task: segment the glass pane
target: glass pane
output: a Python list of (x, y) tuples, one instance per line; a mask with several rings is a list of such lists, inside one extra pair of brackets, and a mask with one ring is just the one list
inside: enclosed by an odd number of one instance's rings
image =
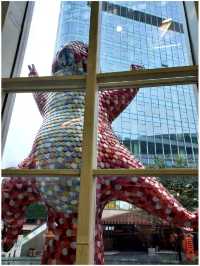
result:
[[(84, 91), (48, 92), (38, 92), (27, 94), (17, 94), (3, 158), (3, 167), (16, 167), (34, 169), (72, 169), (76, 170), (81, 168), (83, 122), (85, 101), (85, 95)], [(4, 233), (4, 249), (10, 248), (20, 231), (19, 229), (8, 231), (23, 222), (23, 215), (28, 216), (27, 225), (31, 221), (30, 213), (34, 213), (35, 207), (39, 212), (40, 206), (31, 206), (28, 212), (24, 215), (25, 207), (40, 200), (45, 206), (48, 218), (47, 220), (48, 234), (42, 234), (36, 244), (36, 250), (42, 252), (42, 264), (71, 264), (75, 263), (76, 247), (76, 237), (78, 204), (80, 185), (80, 177), (46, 177), (38, 176), (34, 178), (25, 177), (9, 178), (4, 180), (3, 195), (5, 207), (4, 220), (4, 225), (8, 224)], [(26, 76), (45, 75), (64, 76), (85, 74), (87, 70), (87, 61), (88, 45), (84, 43), (79, 38), (69, 37), (61, 46), (60, 31), (64, 30), (62, 23), (62, 13), (58, 24), (59, 12), (66, 8), (63, 2), (58, 1), (57, 3), (48, 3), (49, 14), (44, 21), (47, 8), (47, 3), (36, 3), (25, 57), (21, 76)], [(20, 253), (21, 258), (18, 262), (30, 264), (27, 258), (29, 250)], [(90, 11), (85, 21), (89, 22)], [(9, 198), (4, 193), (8, 188)], [(75, 27), (82, 27), (75, 21)], [(13, 215), (13, 219), (5, 215)], [(39, 259), (33, 262), (39, 264)], [(88, 37), (88, 32), (83, 35)]]
[[(196, 209), (198, 205), (198, 178), (194, 176), (162, 176), (158, 178), (153, 177), (115, 176), (103, 177), (97, 177), (98, 186), (97, 191), (97, 205), (101, 211), (98, 212), (98, 217), (96, 227), (96, 232), (101, 229), (103, 232), (105, 262), (109, 264), (126, 263), (159, 265), (163, 263), (169, 263), (178, 264), (178, 257), (174, 257), (175, 248), (170, 240), (172, 234), (180, 232), (187, 236), (189, 230), (188, 226), (197, 222)], [(96, 240), (100, 241), (102, 236), (97, 233)], [(194, 232), (190, 231), (195, 239), (197, 233), (194, 228)], [(154, 256), (149, 255), (154, 251)], [(180, 225), (184, 223), (184, 228)], [(153, 247), (153, 251), (148, 249)], [(166, 252), (164, 257), (164, 249)], [(197, 250), (197, 245), (194, 249)], [(100, 217), (102, 219), (100, 224)]]
[[(100, 53), (100, 72), (129, 70), (132, 64), (138, 64), (148, 68), (188, 65), (191, 64), (190, 50), (188, 48), (188, 38), (182, 2), (139, 2), (135, 1), (133, 2), (103, 2), (102, 11), (102, 25)], [(140, 89), (135, 99), (119, 118), (112, 124), (116, 134), (122, 139), (124, 144), (137, 156), (146, 164), (153, 164), (156, 153), (156, 147), (152, 147), (152, 142), (157, 145), (156, 138), (160, 138), (159, 143), (163, 143), (159, 149), (158, 154), (165, 154), (163, 142), (172, 140), (176, 127), (177, 135), (177, 139), (181, 138), (179, 133), (184, 134), (188, 130), (187, 125), (190, 120), (191, 127), (195, 128), (196, 114), (195, 98), (192, 87), (190, 87), (191, 104), (187, 113), (180, 115), (180, 112), (186, 104), (183, 91), (185, 87), (179, 86), (177, 91), (174, 86), (162, 88)], [(59, 45), (61, 46), (67, 41), (71, 39), (79, 39), (87, 42), (88, 35), (83, 33), (88, 30), (89, 24), (84, 19), (88, 16), (89, 8), (89, 4), (85, 2), (62, 2), (61, 15), (59, 31)], [(174, 154), (174, 159), (177, 154), (174, 147), (169, 149), (166, 143), (165, 147), (166, 155), (166, 161), (168, 166), (174, 165), (173, 159), (168, 158), (170, 154)], [(143, 138), (149, 151), (141, 157), (140, 155), (143, 144), (137, 145), (137, 138)], [(196, 164), (196, 160), (188, 155), (187, 165)], [(184, 154), (192, 152), (180, 146), (180, 150)], [(80, 27), (76, 26), (72, 32), (71, 28), (75, 22), (81, 25)], [(169, 132), (169, 135), (160, 137), (161, 132)], [(134, 144), (127, 140), (131, 138)], [(195, 138), (196, 132), (191, 133)], [(149, 132), (147, 137), (146, 133), (147, 128)], [(78, 32), (81, 27), (82, 33)], [(188, 120), (183, 123), (183, 119)], [(193, 116), (192, 120), (189, 118)]]
[(142, 65), (146, 68), (150, 68), (167, 67), (187, 65), (191, 64), (191, 57), (190, 52), (188, 49), (188, 38), (182, 2), (174, 1), (136, 1), (132, 2), (120, 1), (111, 1), (107, 2), (103, 2), (102, 11), (101, 53), (101, 71), (103, 72), (124, 71), (129, 70), (132, 64)]
[(77, 40), (86, 43), (88, 43), (89, 39), (89, 33), (90, 11), (90, 7), (86, 1), (75, 1), (77, 2), (71, 1), (61, 1), (59, 20), (57, 35), (56, 42), (56, 46), (55, 50), (57, 51), (66, 43)]
[[(127, 71), (138, 65), (148, 69), (164, 67), (184, 66), (192, 64), (191, 57), (191, 53), (189, 47), (188, 36), (182, 2), (156, 1), (142, 1), (127, 2), (114, 1), (110, 2), (103, 2), (102, 11), (101, 53), (100, 60), (101, 72)], [(194, 152), (197, 147), (195, 143), (197, 134), (197, 113), (195, 88), (192, 86), (167, 86), (158, 88), (145, 88), (139, 89), (134, 99), (124, 111), (114, 120), (112, 124), (114, 131), (126, 147), (145, 165), (153, 166), (156, 163), (163, 160), (163, 166), (170, 167), (177, 166), (177, 160), (180, 167), (180, 156), (182, 161), (182, 166), (195, 167), (198, 159)]]
[(55, 47), (57, 28), (58, 24), (60, 7), (60, 3), (56, 1), (48, 4), (48, 16), (44, 17), (44, 13), (46, 13), (47, 6), (45, 2), (35, 2), (33, 15), (31, 23), (30, 31), (26, 48), (25, 53), (24, 60), (21, 72), (21, 76), (28, 76), (29, 71), (28, 70), (28, 65), (35, 64), (37, 71), (40, 76), (46, 76), (51, 75), (52, 65), (53, 60), (55, 52)]
[[(74, 127), (74, 132), (76, 135), (79, 128), (82, 136), (82, 129), (84, 102), (84, 94), (80, 92), (74, 93), (69, 92), (65, 93), (35, 93), (33, 98), (32, 93), (17, 94), (12, 116), (3, 158), (3, 167), (15, 167), (29, 154), (34, 138), (37, 144), (41, 138), (46, 139), (46, 143), (43, 149), (47, 149), (50, 141), (47, 136), (51, 135), (53, 142), (56, 129), (58, 132), (58, 137), (60, 145), (60, 152), (66, 153), (70, 153), (77, 162), (72, 163), (70, 167), (75, 169), (80, 162), (76, 156), (78, 154), (81, 143), (77, 146), (77, 150), (73, 153), (66, 148), (63, 143), (67, 140), (73, 143), (78, 143), (76, 138), (73, 134), (73, 130), (68, 132), (69, 134), (65, 136), (65, 141), (61, 136), (61, 131), (70, 126)], [(49, 4), (48, 7), (49, 12), (47, 18), (43, 19), (47, 7), (46, 3), (35, 2), (34, 12), (26, 51), (22, 69), (21, 76), (36, 75), (36, 71), (39, 76), (82, 74), (86, 72), (87, 44), (82, 44), (83, 41), (87, 43), (89, 32), (88, 34), (89, 27), (84, 33), (85, 41), (77, 36), (71, 36), (67, 33), (67, 39), (62, 38), (68, 29), (66, 14), (71, 13), (71, 9), (75, 11), (77, 4), (73, 2), (59, 2)], [(83, 27), (76, 18), (76, 15), (72, 16), (73, 23), (69, 23), (72, 32), (78, 32), (73, 28), (80, 29)], [(58, 155), (56, 150), (52, 150), (48, 158), (43, 158), (43, 163), (38, 166), (42, 168), (46, 167), (47, 160)], [(87, 11), (84, 16), (85, 23), (89, 25), (90, 9), (87, 5)], [(63, 168), (63, 159), (60, 157), (56, 167)], [(50, 111), (51, 107), (56, 109), (54, 114)], [(69, 51), (63, 49), (67, 43)], [(69, 169), (70, 160), (66, 159)], [(66, 104), (67, 106), (66, 110), (61, 108)], [(41, 157), (40, 150), (36, 156)], [(78, 13), (83, 16), (83, 11)], [(36, 137), (39, 128), (41, 129)], [(35, 65), (35, 70), (31, 64)], [(69, 42), (77, 41), (72, 44)], [(31, 68), (27, 69), (29, 64)], [(48, 167), (53, 167), (49, 164)]]
[[(170, 86), (151, 88), (140, 89), (136, 96), (123, 112), (113, 121), (112, 127), (122, 143), (133, 153), (135, 157), (145, 165), (153, 167), (152, 166), (163, 162), (163, 167), (196, 167), (198, 164), (198, 157), (196, 153), (198, 148), (197, 139), (197, 110), (194, 97), (193, 96), (193, 85), (178, 85), (176, 86)], [(139, 144), (139, 149), (131, 148), (137, 144)], [(184, 92), (180, 95), (180, 91)]]
[(52, 253), (57, 254), (61, 251), (64, 257), (68, 255), (68, 263), (72, 264), (75, 258), (76, 250), (77, 213), (80, 185), (80, 177), (62, 177), (38, 177), (34, 178), (22, 177), (3, 178), (2, 187), (2, 207), (3, 211), (2, 234), (2, 244), (3, 250), (2, 254), (5, 258), (3, 257), (2, 264), (10, 264), (13, 260), (14, 264), (40, 264), (46, 262), (46, 264), (52, 264), (52, 260), (54, 259), (55, 264), (59, 264), (60, 260), (59, 258), (52, 258)]

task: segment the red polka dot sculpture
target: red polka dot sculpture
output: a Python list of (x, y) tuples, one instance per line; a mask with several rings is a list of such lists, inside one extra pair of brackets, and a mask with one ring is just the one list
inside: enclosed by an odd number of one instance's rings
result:
[[(3, 250), (9, 250), (16, 240), (22, 229), (25, 219), (25, 209), (29, 204), (40, 201), (44, 202), (48, 212), (47, 226), (53, 233), (53, 239), (46, 240), (42, 257), (42, 264), (75, 264), (76, 250), (77, 216), (80, 182), (79, 177), (38, 177), (34, 178), (24, 177), (4, 178), (2, 185), (2, 212), (4, 225), (3, 234)], [(34, 142), (32, 150), (28, 157), (18, 166), (22, 168), (79, 169), (84, 162), (81, 159), (81, 149), (84, 108), (84, 92), (55, 92), (47, 93), (39, 92), (33, 94), (43, 118), (43, 122)], [(97, 178), (96, 191), (96, 227), (94, 239), (95, 243), (95, 264), (104, 264), (103, 232), (101, 222), (101, 218), (104, 207), (109, 201), (120, 200), (131, 203), (164, 220), (181, 227), (189, 226), (193, 227), (197, 225), (197, 213), (188, 212), (154, 177), (124, 177), (118, 176), (114, 177), (102, 176)], [(116, 89), (99, 92), (98, 129), (98, 155), (97, 160), (99, 168), (144, 168), (142, 164), (122, 145), (113, 132), (111, 125), (113, 120), (124, 110), (137, 94), (138, 89), (128, 88), (121, 90)], [(54, 75), (61, 75), (84, 74), (87, 70), (87, 45), (76, 41), (68, 44), (57, 53), (53, 64), (52, 71)], [(33, 64), (30, 68), (30, 76), (38, 76)], [(132, 66), (137, 70), (140, 66)]]

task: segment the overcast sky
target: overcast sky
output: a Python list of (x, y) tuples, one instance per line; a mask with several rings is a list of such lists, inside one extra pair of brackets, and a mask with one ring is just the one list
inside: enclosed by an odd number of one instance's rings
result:
[[(21, 76), (28, 76), (28, 64), (34, 63), (38, 71), (41, 76), (46, 76), (51, 74), (51, 66), (53, 58), (57, 30), (60, 1), (56, 0), (50, 1), (39, 1), (35, 2), (33, 17), (24, 60), (22, 69)], [(41, 124), (42, 120), (41, 116), (31, 94), (25, 93), (27, 94), (17, 94), (10, 125), (6, 144), (3, 156), (2, 167), (14, 167), (25, 158), (27, 157), (30, 152), (36, 134)]]

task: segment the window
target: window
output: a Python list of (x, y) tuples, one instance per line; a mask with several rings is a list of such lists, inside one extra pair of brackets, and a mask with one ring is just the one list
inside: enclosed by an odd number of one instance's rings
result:
[[(139, 130), (137, 133), (132, 134), (122, 131), (119, 130), (118, 133), (122, 134), (125, 141), (127, 141), (126, 137), (127, 135), (131, 139), (130, 135), (132, 135), (136, 136), (135, 137), (134, 141), (133, 138), (130, 147), (132, 149), (133, 153), (137, 155), (141, 160), (141, 155), (142, 151), (148, 150), (150, 155), (154, 155), (157, 150), (159, 151), (162, 150), (162, 149), (160, 142), (158, 146), (157, 147), (157, 143), (153, 142), (156, 136), (155, 135), (152, 123), (153, 123), (152, 114), (150, 114), (150, 117), (148, 123), (143, 123), (145, 115), (143, 111), (143, 113), (135, 115), (134, 115), (136, 122), (137, 120), (136, 126)], [(163, 126), (160, 133), (157, 137), (163, 141), (164, 145), (164, 151), (163, 151), (167, 158), (166, 163), (167, 166), (172, 166), (173, 160), (174, 159), (170, 157), (171, 155), (171, 151), (176, 149), (175, 148), (175, 144), (172, 150), (172, 144), (171, 146), (170, 139), (170, 134), (176, 134), (177, 138), (177, 140), (180, 142), (176, 145), (180, 148), (179, 149), (180, 154), (182, 154), (187, 157), (186, 150), (188, 154), (191, 154), (191, 148), (185, 146), (184, 134), (186, 133), (184, 128), (181, 127), (180, 123), (179, 122), (179, 127), (176, 127), (181, 130), (180, 131), (174, 132), (169, 132), (170, 126), (169, 128), (169, 123), (168, 119), (162, 118), (160, 118), (159, 114), (156, 118), (163, 122)], [(158, 15), (154, 14), (148, 18), (148, 17), (143, 11), (137, 10), (136, 14), (133, 17), (134, 22), (138, 27), (138, 34), (141, 30), (140, 23), (144, 23), (144, 21), (142, 20), (146, 19), (146, 23), (151, 25), (153, 31), (153, 28), (158, 27), (159, 23), (159, 19)], [(176, 23), (174, 21), (173, 26), (171, 30), (171, 35), (175, 35), (174, 39), (176, 36), (177, 31), (178, 33), (179, 34), (183, 34), (182, 31), (182, 27), (180, 26), (181, 22), (180, 21)], [(88, 259), (86, 258), (89, 253), (90, 248), (89, 247), (89, 243), (82, 243), (78, 242), (78, 249), (81, 244), (85, 245), (86, 255), (84, 253), (84, 257), (82, 261), (80, 260), (82, 259), (78, 257), (78, 261), (83, 262), (88, 262)], [(150, 100), (147, 96), (145, 100), (145, 92), (140, 95), (139, 96), (140, 91), (136, 97), (136, 98), (140, 98), (140, 100), (143, 104), (150, 103), (151, 107), (151, 109), (153, 109), (152, 107), (153, 103), (148, 100)], [(91, 179), (87, 180), (89, 185), (92, 178), (91, 174), (91, 170), (94, 176), (101, 172), (103, 170), (100, 169), (93, 169), (93, 166), (90, 170), (89, 175), (85, 175), (84, 178), (89, 178)], [(112, 64), (108, 64), (107, 66), (102, 65), (102, 73), (106, 69), (109, 71), (113, 64), (117, 62), (120, 62), (121, 58), (116, 58), (120, 60), (116, 61), (113, 60)], [(92, 139), (88, 137), (86, 137), (87, 141), (87, 143), (92, 144), (87, 146), (86, 153), (87, 155), (87, 148), (89, 151), (93, 146)], [(86, 218), (91, 217), (91, 212), (87, 215), (85, 215), (85, 209), (82, 208), (80, 211), (81, 212), (80, 216)], [(128, 13), (127, 14), (127, 9), (125, 5), (120, 14), (123, 17), (129, 13), (130, 15), (130, 9)], [(128, 62), (127, 64), (126, 62), (121, 65), (118, 68), (118, 70), (127, 70), (126, 65), (128, 68)], [(86, 119), (94, 119), (94, 113), (88, 112), (87, 108), (88, 115), (86, 115)], [(167, 106), (166, 98), (165, 97), (165, 93), (163, 96), (163, 100), (164, 106), (171, 109), (173, 107), (168, 103), (171, 106)], [(87, 202), (87, 206), (91, 207), (91, 202), (93, 202), (92, 197), (92, 196), (89, 198), (89, 202)], [(175, 83), (179, 84), (175, 86), (181, 86), (180, 88), (182, 88), (182, 86), (186, 86), (189, 87), (188, 85), (181, 85), (180, 84), (180, 81), (175, 80)], [(91, 154), (93, 153), (89, 153), (89, 155), (84, 157), (92, 162)], [(141, 80), (137, 79), (136, 80), (140, 86), (144, 85)], [(130, 169), (129, 168), (128, 172), (134, 175), (134, 170)], [(160, 45), (164, 45), (162, 43), (158, 45), (160, 46), (158, 48), (154, 48), (159, 50), (163, 48)], [(110, 8), (106, 10), (104, 11), (110, 13), (111, 13), (112, 9)], [(108, 80), (112, 80), (112, 76), (110, 73), (108, 76)], [(94, 104), (93, 97), (87, 101), (91, 101), (94, 106)], [(92, 74), (96, 77), (96, 74), (93, 68)], [(146, 155), (145, 162), (150, 162), (149, 157), (146, 161), (147, 156)], [(145, 169), (141, 169), (140, 173), (145, 173)], [(195, 131), (191, 133), (194, 134), (194, 138), (196, 138), (196, 131)], [(89, 194), (92, 195), (92, 190), (90, 186)], [(138, 61), (138, 62), (142, 63), (142, 59), (140, 57)], [(148, 134), (147, 132), (145, 128), (146, 124), (148, 127)], [(65, 175), (67, 175), (71, 172), (67, 171), (66, 170)], [(92, 208), (87, 208), (88, 212), (92, 210)], [(188, 78), (187, 73), (183, 74), (185, 75), (186, 79)], [(159, 176), (162, 172), (163, 173), (161, 169), (160, 172), (158, 170)], [(166, 78), (162, 73), (161, 78)], [(106, 174), (110, 173), (106, 170), (111, 170), (109, 169), (103, 169), (107, 171)], [(106, 74), (103, 74), (102, 77), (105, 78)], [(142, 129), (140, 133), (140, 128), (140, 127), (142, 124)], [(149, 137), (149, 141), (144, 142), (144, 139), (148, 140)], [(53, 174), (52, 170), (48, 172), (52, 174), (53, 176)], [(80, 197), (83, 197), (84, 194), (81, 193)], [(86, 235), (88, 235), (90, 230), (86, 232)], [(71, 34), (70, 37), (68, 35), (68, 38), (73, 38)], [(101, 75), (98, 75), (98, 78), (101, 79)], [(73, 36), (77, 36), (75, 31)], [(76, 171), (75, 172), (74, 170), (73, 175), (74, 173), (78, 175)], [(181, 66), (182, 62), (183, 61), (179, 61)], [(62, 45), (61, 41), (58, 45)], [(163, 86), (163, 88), (162, 87), (164, 93), (165, 90)], [(83, 163), (82, 167), (86, 167)], [(121, 66), (125, 69), (120, 69)], [(144, 144), (141, 143), (146, 143), (146, 148)], [(191, 172), (194, 173), (198, 173), (195, 171)], [(64, 42), (64, 38), (63, 37), (62, 42)], [(148, 168), (148, 175), (150, 171)], [(63, 2), (63, 3), (68, 4), (67, 2)], [(141, 124), (140, 125), (140, 121), (143, 121)], [(122, 172), (123, 173), (123, 169), (120, 169)], [(194, 76), (193, 83), (195, 79), (195, 77)], [(88, 94), (86, 94), (88, 100)], [(129, 108), (132, 110), (135, 108)], [(141, 120), (140, 118), (140, 114), (142, 118)], [(4, 83), (9, 82), (8, 80)], [(107, 7), (110, 5), (106, 5)], [(143, 19), (143, 15), (144, 15), (144, 19)], [(158, 122), (157, 120), (154, 122)], [(159, 127), (157, 124), (157, 128)], [(82, 204), (81, 202), (80, 200), (80, 204)], [(180, 73), (176, 74), (179, 75)], [(94, 95), (92, 96), (95, 96), (95, 92)], [(17, 173), (17, 169), (16, 172), (14, 173)], [(85, 35), (84, 38), (86, 38)], [(153, 60), (152, 57), (151, 60)], [(145, 66), (148, 67), (148, 65)], [(57, 78), (56, 81), (58, 81)], [(125, 126), (128, 127), (128, 125)], [(120, 128), (123, 129), (123, 127)], [(4, 173), (6, 173), (5, 170)], [(144, 26), (143, 29), (144, 31)], [(92, 131), (92, 126), (91, 129)], [(129, 129), (130, 130), (131, 126)], [(147, 148), (149, 149), (144, 149)], [(187, 170), (189, 169), (184, 169)]]
[(147, 150), (146, 143), (145, 142), (141, 142), (141, 153), (143, 154), (147, 154)]

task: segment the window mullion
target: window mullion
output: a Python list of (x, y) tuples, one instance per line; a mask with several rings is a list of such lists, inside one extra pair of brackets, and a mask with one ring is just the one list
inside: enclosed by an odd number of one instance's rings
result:
[(76, 264), (93, 264), (94, 260), (94, 244), (95, 222), (95, 214), (96, 202), (95, 198), (96, 184), (96, 179), (93, 175), (93, 169), (96, 168), (97, 138), (97, 112), (98, 94), (96, 74), (98, 69), (99, 43), (100, 12), (101, 2), (96, 2), (91, 2), (91, 9), (90, 26), (89, 41), (88, 64), (88, 68), (86, 84), (85, 109), (83, 134), (82, 151), (82, 165), (81, 170), (79, 202), (78, 217), (77, 251), (76, 252)]

